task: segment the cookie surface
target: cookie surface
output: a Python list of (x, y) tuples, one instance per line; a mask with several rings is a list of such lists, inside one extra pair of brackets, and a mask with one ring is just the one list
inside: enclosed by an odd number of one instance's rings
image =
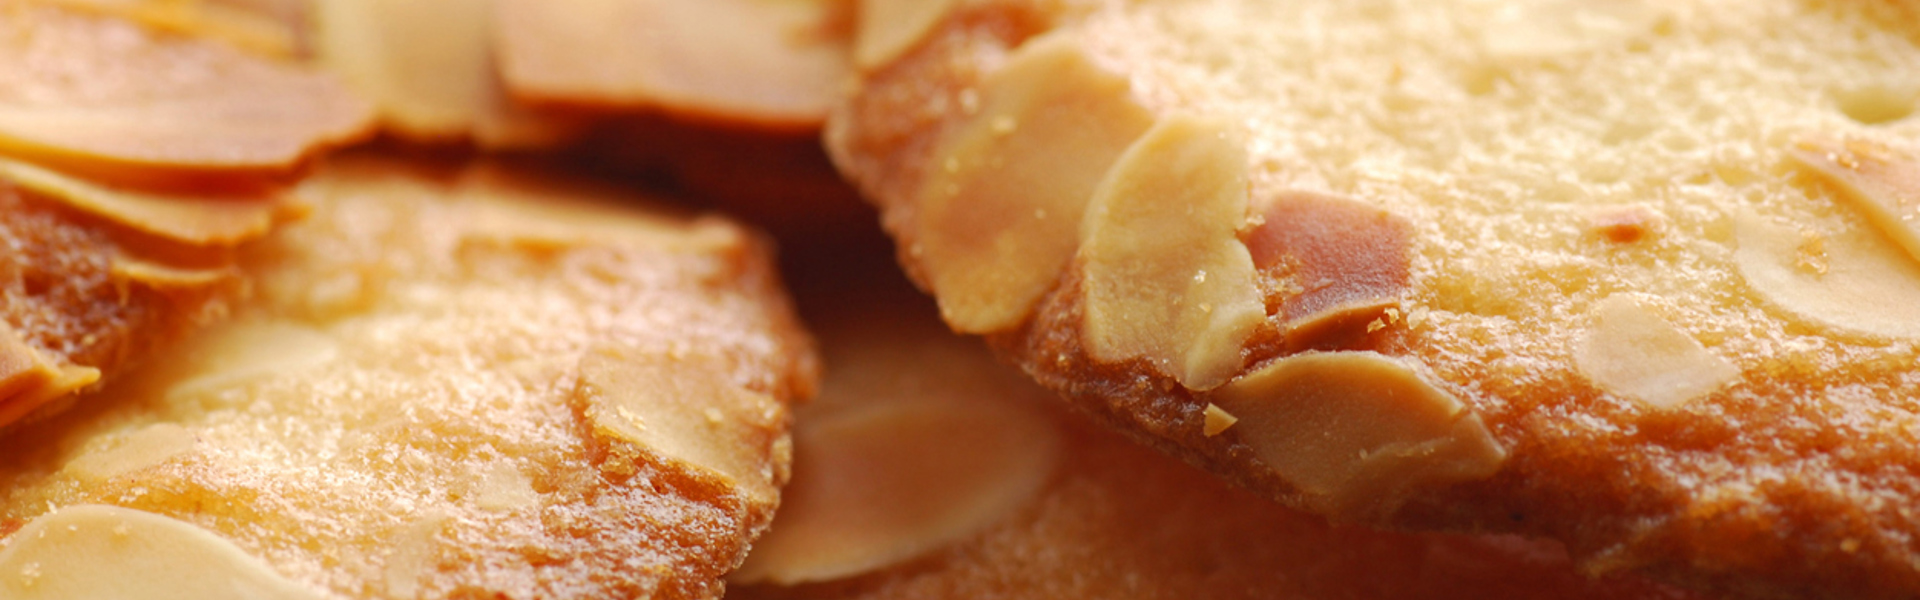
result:
[(244, 289), (233, 248), (270, 233), (304, 211), (281, 182), (304, 156), (362, 133), (369, 117), (366, 107), (324, 76), (235, 49), (221, 43), (157, 28), (150, 22), (119, 18), (118, 10), (78, 2), (0, 2), (0, 68), (12, 75), (0, 82), (0, 240), (8, 249), (0, 264), (0, 427), (73, 400), (75, 392), (97, 387), (221, 315)]
[(717, 218), (689, 218), (629, 203), (636, 199), (491, 166), (439, 170), (365, 157), (325, 166), (302, 187), (316, 207), (309, 219), (246, 252), (257, 295), (230, 321), (69, 413), (23, 427), (0, 442), (10, 462), (0, 472), (0, 518), (10, 536), (0, 563), (37, 574), (0, 583), (9, 598), (63, 588), (96, 595), (152, 571), (175, 556), (134, 550), (115, 564), (60, 560), (62, 547), (23, 539), (30, 532), (76, 531), (67, 545), (101, 543), (86, 531), (125, 531), (134, 540), (166, 539), (191, 558), (191, 567), (306, 598), (523, 597), (714, 597), (772, 513), (788, 470), (787, 403), (811, 391), (812, 349), (792, 317), (760, 240)]
[[(982, 335), (1040, 381), (1131, 434), (1273, 498), (1343, 519), (1412, 527), (1483, 528), (1558, 537), (1591, 570), (1635, 569), (1718, 590), (1757, 596), (1906, 597), (1920, 589), (1915, 521), (1902, 512), (1920, 488), (1909, 430), (1916, 425), (1912, 308), (1920, 298), (1920, 262), (1909, 222), (1917, 50), (1908, 6), (1784, 1), (1725, 6), (1566, 2), (1502, 6), (1475, 3), (1045, 2), (939, 2), (932, 19), (900, 18), (888, 56), (830, 123), (828, 141), (841, 167), (880, 205), (905, 265), (936, 297), (953, 328)], [(1209, 428), (1209, 413), (1239, 418), (1232, 428)]]
[(925, 298), (886, 293), (896, 275), (885, 274), (842, 289), (860, 289), (859, 296), (832, 303), (799, 295), (820, 337), (827, 370), (818, 401), (800, 410), (796, 426), (796, 475), (772, 528), (733, 580), (730, 596), (746, 598), (1407, 598), (1691, 598), (1686, 594), (1630, 575), (1591, 580), (1578, 573), (1558, 545), (1503, 536), (1383, 533), (1360, 527), (1331, 527), (1316, 517), (1285, 509), (1137, 444), (1063, 409), (1051, 394), (1000, 363), (975, 342), (943, 331)]

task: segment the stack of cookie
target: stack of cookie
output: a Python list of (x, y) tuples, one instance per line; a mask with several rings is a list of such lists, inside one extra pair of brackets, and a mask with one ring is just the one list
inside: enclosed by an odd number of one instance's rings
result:
[(1920, 8), (1902, 3), (1391, 0), (666, 0), (369, 2), (362, 0), (0, 0), (0, 190), (0, 291), (0, 598), (287, 598), (1912, 598), (1920, 590), (1920, 161)]

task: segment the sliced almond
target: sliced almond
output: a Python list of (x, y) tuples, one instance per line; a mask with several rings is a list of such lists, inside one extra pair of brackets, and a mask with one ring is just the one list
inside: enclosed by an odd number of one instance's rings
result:
[(1077, 259), (1083, 274), (1083, 337), (1090, 356), (1103, 362), (1145, 358), (1192, 390), (1212, 389), (1238, 373), (1242, 364), (1241, 347), (1265, 316), (1248, 250), (1235, 233), (1246, 220), (1248, 200), (1247, 156), (1228, 123), (1175, 115), (1164, 119), (1131, 145), (1096, 191), (1086, 213)]
[(1076, 250), (1083, 212), (1098, 185), (1123, 152), (1153, 124), (1153, 116), (1132, 98), (1127, 80), (1101, 69), (1067, 36), (1054, 36), (1031, 40), (981, 83), (979, 112), (949, 135), (932, 156), (930, 178), (920, 193), (911, 251), (922, 262), (944, 316), (952, 327), (964, 333), (988, 333), (1017, 326), (1026, 318), (1039, 298), (1053, 287)]
[(974, 534), (1026, 504), (1046, 481), (1058, 454), (1059, 434), (1045, 417), (1022, 407), (980, 398), (973, 402), (925, 401), (877, 402), (803, 422), (796, 436), (795, 474), (771, 531), (756, 544), (746, 563), (729, 579), (741, 583), (765, 581), (786, 585), (837, 579), (895, 565)]
[(229, 267), (207, 268), (182, 268), (131, 257), (121, 256), (114, 259), (111, 267), (113, 276), (123, 281), (134, 282), (163, 293), (195, 293), (225, 286), (241, 285), (243, 276), (237, 268)]
[(1275, 362), (1215, 391), (1210, 400), (1240, 419), (1234, 430), (1260, 461), (1307, 496), (1309, 503), (1340, 518), (1381, 517), (1422, 489), (1489, 477), (1499, 469), (1507, 454), (1474, 412), (1452, 395), (1426, 382), (1416, 371), (1397, 361), (1372, 352), (1304, 353)]
[(501, 72), (510, 90), (518, 97), (572, 104), (663, 107), (704, 117), (784, 127), (809, 128), (819, 126), (849, 69), (845, 35), (836, 31), (834, 3), (824, 0), (583, 0), (561, 3), (540, 0), (499, 0), (498, 35)]
[(1322, 194), (1293, 192), (1271, 199), (1263, 210), (1261, 222), (1248, 236), (1247, 245), (1259, 270), (1285, 284), (1273, 292), (1278, 296), (1278, 312), (1285, 325), (1288, 345), (1295, 349), (1308, 348), (1360, 332), (1389, 309), (1399, 305), (1409, 288), (1412, 226), (1404, 218), (1354, 200)]
[(14, 423), (55, 400), (68, 395), (99, 380), (101, 373), (97, 368), (74, 365), (57, 365), (47, 359), (41, 352), (25, 342), (11, 326), (0, 321), (0, 427)]
[(81, 10), (93, 11), (136, 21), (159, 30), (218, 40), (247, 51), (277, 57), (290, 57), (296, 53), (300, 37), (290, 24), (269, 13), (247, 10), (242, 7), (204, 0), (37, 0)]
[(364, 130), (370, 116), (366, 105), (328, 77), (211, 42), (161, 34), (131, 22), (73, 12), (22, 0), (3, 0), (8, 18), (0, 22), (0, 71), (10, 75), (0, 79), (0, 151), (103, 173), (127, 168), (217, 170), (284, 170), (320, 146), (345, 141)]
[(951, 10), (956, 0), (858, 0), (858, 22), (854, 43), (854, 64), (861, 69), (873, 69), (897, 57), (926, 37), (933, 29), (935, 24)]
[(340, 342), (326, 333), (292, 321), (264, 320), (246, 320), (224, 325), (208, 333), (197, 343), (199, 367), (194, 376), (173, 384), (166, 393), (169, 401), (200, 394), (207, 394), (237, 387), (258, 379), (311, 370), (329, 364), (341, 356)]
[(547, 146), (566, 140), (576, 126), (561, 118), (534, 113), (511, 102), (496, 75), (492, 43), (494, 4), (493, 0), (422, 0), (403, 2), (372, 0), (330, 0), (315, 4), (318, 58), (349, 85), (376, 104), (386, 126), (402, 136), (423, 141), (444, 141), (471, 138), (488, 147)]
[(1844, 142), (1820, 141), (1803, 142), (1788, 152), (1789, 156), (1806, 168), (1811, 169), (1844, 192), (1840, 197), (1849, 205), (1862, 212), (1879, 231), (1904, 249), (1915, 261), (1920, 261), (1920, 159), (1880, 143), (1863, 140), (1851, 140)]
[(510, 511), (531, 508), (539, 506), (540, 495), (533, 485), (532, 480), (511, 463), (501, 462), (477, 476), (474, 493), (476, 505), (484, 510), (497, 511)]
[(383, 573), (387, 592), (393, 598), (418, 598), (425, 579), (433, 574), (433, 567), (437, 564), (436, 555), (441, 543), (437, 540), (453, 518), (443, 510), (437, 508), (428, 511), (412, 520), (391, 539)]
[(193, 451), (197, 441), (193, 433), (178, 424), (158, 423), (134, 431), (117, 440), (109, 441), (110, 446), (76, 456), (62, 468), (61, 472), (92, 484), (97, 484), (121, 475), (142, 470)]
[(630, 443), (642, 450), (720, 477), (763, 499), (776, 498), (778, 483), (769, 456), (775, 422), (783, 412), (773, 397), (728, 382), (726, 364), (720, 357), (696, 356), (641, 355), (612, 348), (590, 353), (580, 363), (580, 384), (575, 396), (597, 435)]
[(289, 198), (270, 194), (245, 193), (226, 198), (210, 193), (167, 193), (124, 188), (73, 177), (24, 162), (0, 158), (0, 178), (70, 207), (136, 230), (187, 244), (229, 246), (264, 236), (277, 224), (298, 215), (301, 207)]
[(1637, 0), (1555, 0), (1523, 4), (1496, 4), (1500, 7), (1485, 23), (1483, 43), (1487, 55), (1500, 60), (1543, 60), (1565, 55), (1607, 48), (1653, 30), (1656, 24), (1667, 16), (1667, 12), (1656, 5)]
[(1593, 323), (1575, 347), (1574, 356), (1577, 369), (1590, 380), (1607, 391), (1636, 400), (1656, 408), (1669, 409), (1706, 395), (1738, 379), (1741, 372), (1728, 361), (1711, 353), (1699, 342), (1629, 295), (1615, 294), (1598, 303), (1591, 312)]
[(1749, 286), (1765, 300), (1811, 324), (1867, 335), (1920, 338), (1920, 262), (1884, 237), (1865, 232), (1826, 236), (1771, 221), (1756, 214), (1742, 213), (1735, 216), (1736, 264)]
[(128, 600), (320, 600), (328, 596), (292, 581), (227, 540), (185, 522), (150, 513), (112, 506), (85, 505), (69, 507), (34, 519), (12, 535), (7, 546), (0, 550), (0, 596), (12, 600), (89, 600), (110, 598)]
[(1214, 437), (1226, 431), (1238, 422), (1238, 418), (1234, 416), (1215, 404), (1208, 403), (1204, 412), (1203, 434), (1208, 437)]

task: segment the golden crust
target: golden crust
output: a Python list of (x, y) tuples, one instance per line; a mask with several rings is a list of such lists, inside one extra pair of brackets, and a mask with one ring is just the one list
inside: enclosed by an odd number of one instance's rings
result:
[[(9, 184), (0, 187), (0, 239), (10, 248), (0, 289), (5, 322), (42, 360), (59, 367), (96, 369), (102, 381), (117, 380), (122, 372), (181, 340), (186, 334), (220, 317), (242, 291), (229, 249), (186, 246), (113, 225), (37, 193)], [(0, 399), (0, 426), (40, 409), (35, 404), (59, 400), (65, 391), (50, 397), (17, 396)]]
[[(1820, 342), (1831, 356), (1745, 357), (1739, 366), (1764, 374), (1678, 410), (1655, 410), (1599, 389), (1570, 364), (1567, 314), (1530, 316), (1525, 331), (1427, 321), (1424, 328), (1405, 325), (1404, 305), (1390, 304), (1301, 348), (1283, 324), (1271, 318), (1247, 345), (1250, 366), (1300, 350), (1374, 350), (1424, 365), (1436, 385), (1470, 404), (1510, 456), (1495, 476), (1427, 491), (1386, 515), (1341, 515), (1402, 527), (1515, 531), (1564, 539), (1585, 568), (1596, 571), (1639, 570), (1691, 585), (1753, 597), (1908, 597), (1920, 588), (1920, 549), (1912, 516), (1904, 514), (1920, 489), (1920, 469), (1902, 425), (1864, 426), (1882, 418), (1908, 419), (1895, 404), (1911, 398), (1912, 345)], [(962, 3), (899, 59), (871, 71), (830, 120), (826, 138), (837, 165), (883, 210), (883, 222), (899, 244), (902, 265), (926, 288), (926, 266), (913, 255), (917, 201), (943, 138), (967, 119), (968, 98), (1024, 42), (1099, 9), (1094, 3), (988, 0)], [(1090, 359), (1084, 345), (1077, 270), (1069, 268), (1022, 326), (986, 336), (994, 348), (1046, 386), (1134, 438), (1295, 507), (1311, 504), (1298, 488), (1272, 474), (1232, 432), (1206, 436), (1206, 395), (1185, 389), (1146, 362), (1104, 363)], [(1790, 338), (1794, 327), (1744, 304), (1725, 319), (1752, 317), (1738, 329), (1765, 341)], [(1443, 277), (1417, 261), (1413, 289), (1400, 299), (1430, 302), (1441, 293), (1419, 288)], [(1159, 111), (1181, 107), (1182, 90), (1157, 87), (1137, 92)], [(1853, 404), (1843, 386), (1865, 381), (1879, 406)], [(1633, 243), (1675, 227), (1656, 217), (1620, 243)], [(1517, 355), (1559, 362), (1560, 367), (1525, 369)], [(1270, 315), (1282, 294), (1268, 286)]]
[[(1578, 572), (1558, 544), (1503, 536), (1392, 533), (1329, 525), (1315, 516), (1288, 510), (1136, 444), (1064, 410), (1045, 389), (1025, 381), (972, 342), (942, 331), (926, 298), (892, 294), (891, 272), (860, 279), (858, 299), (832, 294), (810, 298), (823, 308), (812, 315), (829, 365), (819, 402), (802, 409), (800, 430), (864, 409), (944, 402), (1009, 406), (1032, 412), (1060, 438), (1058, 456), (1044, 485), (999, 519), (906, 560), (830, 580), (790, 586), (764, 583), (734, 587), (729, 596), (745, 598), (1192, 598), (1500, 598), (1683, 599), (1694, 595), (1625, 574), (1591, 580)], [(792, 489), (803, 489), (808, 473), (799, 471)], [(783, 511), (773, 526), (777, 536), (788, 514)]]
[(301, 586), (347, 597), (713, 597), (770, 517), (790, 459), (787, 404), (812, 392), (811, 346), (786, 304), (762, 239), (713, 217), (661, 216), (664, 211), (608, 202), (621, 196), (494, 166), (444, 172), (373, 159), (326, 166), (302, 188), (317, 204), (312, 218), (248, 249), (246, 267), (259, 291), (231, 320), (69, 413), (24, 426), (1, 441), (0, 531), (10, 531), (60, 505), (111, 504), (181, 520), (219, 535)]

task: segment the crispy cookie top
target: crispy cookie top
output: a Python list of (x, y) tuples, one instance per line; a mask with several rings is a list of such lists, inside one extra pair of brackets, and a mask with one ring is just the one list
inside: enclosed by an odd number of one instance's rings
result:
[(1037, 378), (1126, 431), (1275, 498), (1343, 519), (1419, 527), (1486, 528), (1556, 536), (1594, 570), (1636, 569), (1755, 596), (1904, 597), (1920, 589), (1920, 530), (1906, 510), (1920, 491), (1911, 439), (1920, 258), (1912, 216), (1917, 49), (1908, 6), (1782, 1), (1738, 5), (1566, 2), (1511, 6), (1471, 3), (1156, 1), (1151, 3), (947, 1), (923, 13), (870, 21), (877, 62), (828, 127), (835, 159), (882, 207), (904, 262), (957, 330), (982, 334)]
[[(58, 588), (100, 591), (171, 568), (266, 581), (299, 597), (713, 597), (770, 517), (789, 469), (788, 403), (812, 389), (812, 352), (785, 302), (760, 239), (718, 218), (670, 216), (615, 195), (488, 165), (443, 172), (380, 159), (328, 164), (301, 189), (315, 205), (310, 219), (248, 249), (245, 268), (259, 289), (234, 318), (70, 413), (23, 427), (0, 443), (9, 462), (0, 475), (0, 523), (16, 533), (0, 553), (0, 569), (32, 568), (36, 577), (0, 582), (9, 597)], [(37, 545), (29, 532), (127, 531), (136, 540), (164, 540), (199, 560), (163, 568), (170, 556), (136, 552), (115, 562), (60, 559), (87, 540)]]

